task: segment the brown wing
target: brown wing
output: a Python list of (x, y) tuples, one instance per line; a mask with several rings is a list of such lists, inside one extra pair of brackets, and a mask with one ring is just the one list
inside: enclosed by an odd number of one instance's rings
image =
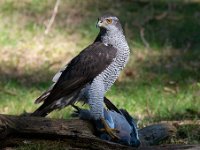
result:
[(66, 96), (71, 95), (74, 93), (80, 92), (80, 91), (86, 84), (91, 82), (94, 78), (110, 65), (113, 60), (116, 56), (117, 51), (114, 47), (110, 46), (106, 46), (102, 43), (100, 42), (96, 42), (91, 45), (85, 49), (69, 63), (65, 70), (62, 73), (60, 77), (52, 89), (50, 93), (45, 99), (43, 104), (39, 107), (37, 111), (41, 110), (50, 105), (57, 100), (63, 97), (68, 97)]

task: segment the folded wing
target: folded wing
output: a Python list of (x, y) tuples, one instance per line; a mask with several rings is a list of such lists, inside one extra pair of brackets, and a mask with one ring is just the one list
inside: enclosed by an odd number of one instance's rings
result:
[(55, 102), (62, 98), (66, 98), (66, 102), (68, 98), (68, 100), (67, 104), (71, 104), (75, 101), (68, 97), (77, 97), (77, 95), (85, 86), (87, 84), (91, 83), (96, 76), (97, 76), (109, 66), (113, 61), (114, 58), (115, 60), (117, 50), (113, 47), (109, 45), (107, 46), (100, 42), (95, 42), (82, 51), (81, 53), (71, 60), (71, 61), (61, 73), (56, 75), (58, 76), (53, 79), (59, 78), (57, 80), (52, 87), (44, 93), (37, 99), (36, 98), (36, 103), (42, 102), (43, 100), (43, 104), (31, 115), (38, 116), (44, 116), (54, 109), (53, 106)]

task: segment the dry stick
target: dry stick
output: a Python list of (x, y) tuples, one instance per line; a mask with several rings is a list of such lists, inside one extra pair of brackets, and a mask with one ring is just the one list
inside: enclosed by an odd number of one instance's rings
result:
[(162, 121), (158, 123), (165, 123), (173, 125), (177, 127), (177, 126), (190, 125), (200, 125), (200, 120), (184, 120), (180, 121)]
[(55, 19), (58, 9), (59, 3), (60, 5), (60, 0), (57, 0), (55, 5), (54, 8), (52, 16), (46, 28), (45, 33), (46, 34), (48, 34), (53, 23)]
[(140, 35), (141, 39), (144, 44), (146, 49), (150, 49), (150, 48), (149, 44), (145, 38), (145, 32), (144, 34), (145, 30), (145, 29), (146, 28), (142, 27), (140, 29)]
[[(171, 10), (171, 5), (168, 5), (168, 10), (158, 15), (154, 15), (154, 14), (150, 16), (146, 17), (142, 23), (137, 22), (133, 23), (133, 25), (139, 28), (140, 32), (140, 37), (146, 49), (150, 49), (150, 45), (145, 37), (145, 27), (143, 27), (151, 21), (154, 20), (158, 20), (158, 21), (163, 19), (166, 18)], [(146, 7), (145, 8), (146, 10)]]

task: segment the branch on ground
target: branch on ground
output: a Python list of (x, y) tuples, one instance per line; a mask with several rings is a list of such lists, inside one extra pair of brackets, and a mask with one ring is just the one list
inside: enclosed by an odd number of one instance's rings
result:
[[(62, 140), (67, 143), (71, 146), (75, 148), (86, 147), (92, 148), (107, 149), (120, 149), (124, 148), (128, 149), (132, 149), (134, 148), (106, 141), (100, 139), (94, 135), (94, 129), (91, 123), (77, 119), (66, 120), (45, 118), (31, 117), (14, 116), (6, 115), (0, 115), (0, 142), (2, 147), (6, 147), (10, 145), (18, 145), (23, 144), (25, 138), (28, 140), (42, 139), (51, 140)], [(174, 135), (177, 129), (172, 125), (168, 124), (156, 124), (148, 126), (139, 130), (139, 135), (143, 146), (154, 145)], [(12, 140), (16, 138), (18, 140)]]
[(58, 11), (58, 7), (60, 3), (60, 0), (57, 0), (55, 5), (54, 8), (51, 18), (49, 21), (49, 23), (47, 25), (45, 32), (45, 34), (48, 34), (53, 23), (55, 19), (56, 15)]

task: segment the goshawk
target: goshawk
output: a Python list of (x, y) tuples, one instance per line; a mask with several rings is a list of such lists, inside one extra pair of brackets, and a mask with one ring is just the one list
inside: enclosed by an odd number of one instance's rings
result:
[(90, 107), (90, 113), (93, 119), (102, 121), (105, 125), (105, 129), (111, 136), (115, 137), (113, 130), (107, 126), (104, 117), (104, 107), (103, 102), (105, 93), (107, 92), (116, 80), (120, 73), (120, 72), (125, 66), (128, 60), (130, 51), (121, 25), (119, 20), (116, 16), (108, 15), (104, 15), (98, 19), (97, 25), (100, 29), (100, 31), (94, 42), (82, 51), (68, 63), (64, 69), (57, 73), (53, 79), (54, 84), (35, 101), (36, 103), (43, 102), (43, 103), (36, 111), (32, 113), (32, 116), (45, 116), (49, 113), (55, 109), (60, 109), (66, 106), (73, 104), (77, 101), (82, 100), (88, 103)]

